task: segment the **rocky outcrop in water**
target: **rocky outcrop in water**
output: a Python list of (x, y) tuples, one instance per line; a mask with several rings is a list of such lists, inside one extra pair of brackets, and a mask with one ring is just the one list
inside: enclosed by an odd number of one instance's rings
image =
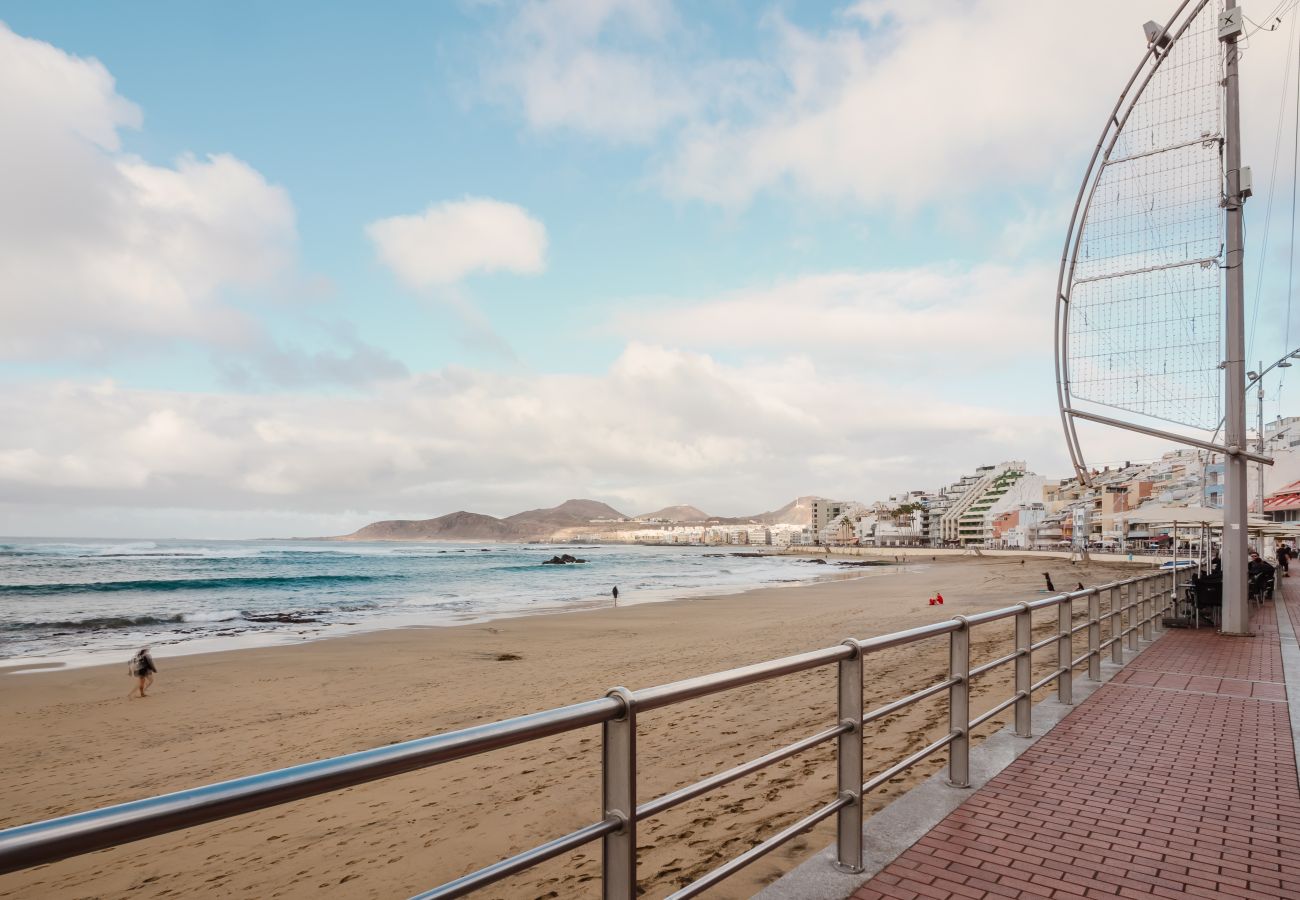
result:
[(566, 553), (566, 554), (554, 556), (551, 559), (542, 561), (542, 565), (558, 565), (577, 564), (586, 563), (585, 559), (575, 557)]

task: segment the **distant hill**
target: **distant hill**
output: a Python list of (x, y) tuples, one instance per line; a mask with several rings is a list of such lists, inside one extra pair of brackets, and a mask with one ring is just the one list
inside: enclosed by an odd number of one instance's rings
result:
[(394, 541), (439, 540), (508, 541), (546, 540), (560, 530), (587, 525), (597, 519), (626, 519), (624, 515), (606, 504), (597, 501), (574, 499), (552, 508), (530, 510), (502, 519), (470, 512), (460, 511), (435, 518), (420, 520), (394, 520), (372, 523), (348, 535), (340, 536), (337, 540), (390, 540)]
[(536, 526), (548, 526), (554, 528), (569, 527), (587, 524), (596, 519), (625, 519), (629, 517), (602, 502), (578, 499), (571, 499), (555, 507), (543, 509), (535, 509), (515, 514), (502, 520), (510, 525), (527, 529)]
[(766, 525), (783, 524), (806, 526), (811, 524), (811, 501), (826, 499), (813, 495), (799, 497), (777, 510), (758, 514), (751, 518)]
[(688, 505), (678, 505), (666, 507), (656, 511), (636, 516), (636, 520), (641, 521), (659, 520), (675, 523), (695, 523), (708, 521), (711, 517), (696, 507)]
[(811, 523), (811, 501), (823, 498), (803, 496), (776, 510), (752, 516), (727, 518), (708, 515), (694, 506), (684, 505), (671, 506), (632, 519), (605, 503), (586, 499), (571, 499), (555, 507), (529, 510), (503, 518), (463, 511), (423, 520), (391, 520), (372, 523), (351, 534), (340, 536), (334, 540), (357, 540), (411, 541), (430, 540), (459, 541), (527, 541), (566, 540), (578, 537), (619, 540), (619, 532), (649, 527), (648, 520), (655, 519), (676, 523), (743, 524), (753, 522), (770, 525), (781, 524), (805, 526)]
[(423, 520), (392, 520), (372, 523), (340, 539), (353, 540), (481, 540), (504, 541), (517, 539), (514, 530), (503, 521), (490, 516), (463, 511), (458, 511), (440, 517)]

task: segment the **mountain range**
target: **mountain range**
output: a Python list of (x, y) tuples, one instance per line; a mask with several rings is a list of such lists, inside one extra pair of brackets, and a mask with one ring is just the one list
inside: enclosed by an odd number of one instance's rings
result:
[(618, 532), (646, 527), (652, 521), (680, 524), (785, 524), (803, 526), (811, 522), (811, 501), (819, 498), (807, 496), (797, 498), (779, 509), (750, 516), (734, 517), (710, 516), (694, 506), (678, 505), (635, 516), (629, 516), (602, 502), (583, 499), (572, 499), (550, 508), (528, 510), (503, 518), (461, 510), (433, 518), (417, 520), (390, 520), (371, 523), (350, 534), (339, 536), (334, 540), (375, 540), (398, 541), (447, 540), (498, 541), (564, 540), (580, 531), (587, 536), (591, 535), (593, 525), (615, 538)]

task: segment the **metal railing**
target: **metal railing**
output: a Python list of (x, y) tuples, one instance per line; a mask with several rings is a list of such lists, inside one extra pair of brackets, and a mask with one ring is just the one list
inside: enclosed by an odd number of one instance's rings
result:
[[(591, 726), (602, 726), (602, 815), (598, 821), (418, 895), (420, 900), (459, 897), (600, 839), (604, 898), (634, 898), (637, 886), (636, 831), (640, 822), (797, 754), (833, 741), (837, 744), (837, 793), (827, 803), (669, 896), (673, 900), (695, 896), (827, 818), (837, 818), (837, 868), (862, 872), (863, 796), (941, 750), (948, 749), (948, 780), (955, 788), (969, 787), (970, 732), (1013, 706), (1015, 734), (1031, 736), (1033, 693), (1055, 681), (1060, 703), (1072, 704), (1074, 669), (1086, 663), (1089, 678), (1100, 680), (1102, 653), (1109, 647), (1114, 662), (1122, 664), (1124, 644), (1137, 650), (1139, 639), (1151, 641), (1174, 597), (1172, 573), (1159, 572), (867, 639), (850, 639), (837, 646), (635, 691), (619, 687), (598, 699), (438, 735), (0, 831), (0, 874), (8, 873)], [(637, 798), (637, 719), (640, 714), (706, 696), (832, 665), (837, 667), (838, 724), (766, 754), (641, 804)], [(873, 653), (949, 635), (949, 668), (945, 679), (872, 710), (864, 710), (863, 661)], [(947, 692), (948, 733), (864, 781), (864, 726), (928, 698)], [(977, 626), (1014, 618), (1014, 650), (971, 668), (971, 631)], [(971, 682), (984, 674), (1014, 662), (1012, 695), (971, 720)], [(1033, 613), (1055, 607), (1058, 613), (1054, 633), (1033, 642)], [(1055, 646), (1055, 664), (1049, 674), (1033, 682), (1033, 653)], [(1074, 657), (1074, 636), (1087, 633), (1087, 652)], [(1074, 603), (1087, 600), (1086, 620), (1074, 623)], [(1110, 638), (1102, 640), (1102, 624), (1108, 622)]]

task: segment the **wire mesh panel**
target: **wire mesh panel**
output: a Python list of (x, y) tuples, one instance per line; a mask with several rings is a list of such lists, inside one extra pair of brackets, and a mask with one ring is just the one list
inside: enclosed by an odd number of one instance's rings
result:
[(1221, 418), (1223, 215), (1221, 47), (1217, 39), (1216, 18), (1221, 2), (1209, 2), (1202, 7), (1166, 54), (1124, 118), (1092, 187), (1075, 248), (1067, 293), (1066, 343), (1070, 396), (1196, 428), (1213, 429)]

